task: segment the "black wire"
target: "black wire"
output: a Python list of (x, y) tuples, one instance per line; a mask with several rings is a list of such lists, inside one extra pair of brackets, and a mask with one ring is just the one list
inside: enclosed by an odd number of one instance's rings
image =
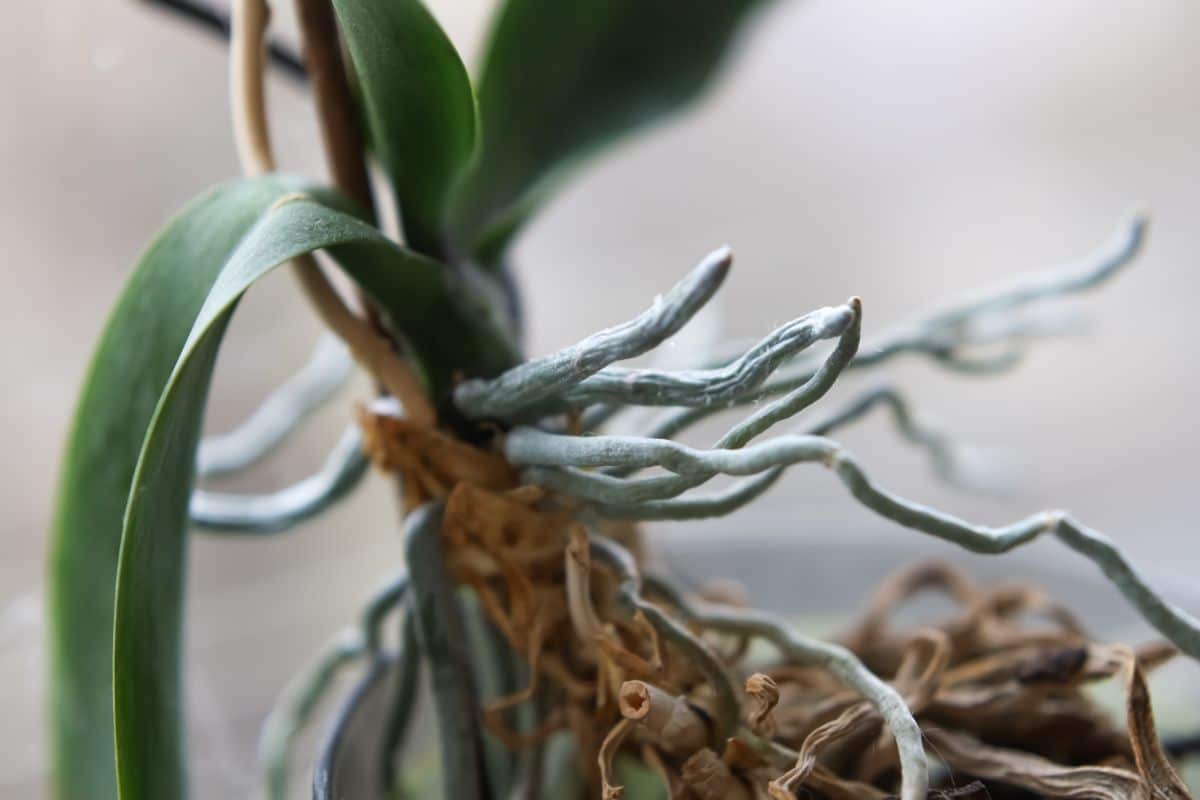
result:
[[(229, 14), (212, 7), (200, 0), (142, 0), (150, 5), (156, 6), (175, 13), (199, 25), (227, 42), (230, 38), (231, 26)], [(308, 78), (306, 69), (301, 58), (285, 45), (276, 41), (269, 41), (267, 46), (270, 61), (289, 77), (302, 82)]]
[(1200, 732), (1189, 735), (1164, 738), (1162, 744), (1164, 750), (1171, 756), (1178, 759), (1200, 755)]

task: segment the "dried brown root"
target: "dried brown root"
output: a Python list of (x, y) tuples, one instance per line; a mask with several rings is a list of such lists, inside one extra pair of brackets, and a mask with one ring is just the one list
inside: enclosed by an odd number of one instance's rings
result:
[(498, 738), (505, 747), (514, 752), (542, 745), (552, 734), (569, 726), (561, 709), (551, 709), (532, 731), (514, 731), (505, 722), (502, 715), (503, 709), (488, 708), (484, 710), (484, 722), (490, 732)]
[(937, 755), (954, 769), (1053, 798), (1092, 797), (1101, 800), (1128, 800), (1132, 798), (1148, 798), (1152, 796), (1145, 793), (1142, 779), (1135, 773), (1115, 767), (1099, 766), (1066, 767), (1036, 755), (1017, 750), (986, 745), (969, 735), (931, 727), (925, 732)]
[[(956, 663), (996, 650), (1024, 645), (1061, 644), (1066, 640), (1082, 645), (1087, 639), (1082, 626), (1070, 611), (1048, 599), (1039, 588), (1023, 586), (999, 587), (983, 593), (975, 588), (962, 571), (938, 562), (923, 562), (901, 571), (885, 581), (875, 592), (860, 623), (844, 637), (844, 642), (873, 668), (882, 672), (892, 672), (897, 666), (896, 658), (907, 637), (889, 630), (889, 617), (906, 602), (924, 591), (940, 591), (963, 609), (960, 615), (938, 626), (950, 637)], [(1018, 618), (1026, 614), (1039, 614), (1053, 622), (1057, 630), (1027, 630), (1020, 627)]]
[(601, 780), (603, 800), (618, 800), (623, 797), (624, 789), (622, 785), (616, 784), (613, 771), (613, 758), (634, 724), (633, 720), (623, 718), (612, 727), (600, 746), (597, 758)]
[(1136, 656), (1131, 653), (1127, 656), (1126, 703), (1127, 727), (1138, 773), (1152, 796), (1166, 800), (1181, 800), (1191, 797), (1188, 789), (1164, 752), (1156, 729), (1151, 701), (1143, 670)]
[[(951, 744), (946, 760), (957, 776), (995, 781), (994, 791), (1013, 786), (1052, 797), (1149, 797), (1148, 787), (1165, 786), (1160, 797), (1189, 797), (1155, 735), (1143, 675), (1175, 655), (1173, 646), (1156, 642), (1136, 649), (1087, 641), (1076, 618), (1037, 589), (1023, 587), (975, 588), (953, 569), (925, 564), (889, 581), (877, 594), (866, 618), (846, 639), (876, 663), (893, 664), (892, 683), (916, 715), (931, 744), (940, 750), (944, 738)], [(771, 798), (792, 798), (797, 790), (830, 798), (886, 797), (898, 765), (887, 732), (860, 699), (832, 684), (813, 667), (779, 664), (763, 669), (777, 685), (775, 750), (799, 746), (790, 768), (776, 775), (769, 785)], [(886, 622), (891, 607), (920, 589), (937, 588), (960, 600), (965, 613), (911, 633), (890, 630)], [(1083, 690), (1089, 683), (1128, 674), (1129, 723), (1125, 731), (1118, 730)], [(1051, 627), (1031, 631), (1021, 627), (1031, 613), (1049, 619)], [(968, 796), (965, 789), (931, 791), (931, 796)], [(743, 773), (754, 773), (755, 765), (744, 764)], [(758, 701), (748, 695), (749, 709)]]
[(872, 707), (865, 703), (860, 703), (848, 709), (835, 719), (820, 726), (805, 738), (795, 764), (789, 770), (768, 784), (768, 793), (772, 800), (794, 800), (794, 790), (803, 785), (812, 772), (822, 751), (840, 741), (863, 731), (874, 724), (877, 718)]
[(608, 635), (593, 605), (590, 583), (591, 564), (586, 529), (579, 525), (573, 525), (565, 554), (566, 594), (569, 617), (577, 637), (584, 643), (594, 644)]
[(706, 748), (696, 751), (682, 766), (681, 775), (683, 783), (694, 793), (698, 800), (751, 800), (752, 796), (745, 784), (735, 776), (727, 764), (710, 749)]
[(744, 686), (751, 707), (747, 715), (747, 726), (756, 734), (769, 738), (775, 734), (777, 725), (772, 713), (780, 698), (779, 687), (769, 675), (757, 672), (747, 678)]
[(380, 470), (387, 472), (398, 473), (404, 481), (406, 503), (412, 501), (444, 500), (458, 484), (467, 484), (496, 492), (517, 487), (517, 475), (511, 465), (499, 454), (478, 449), (434, 428), (404, 419), (390, 409), (375, 404), (369, 407), (360, 406), (356, 417), (363, 432), (365, 451)]
[(709, 736), (708, 726), (703, 718), (683, 697), (671, 695), (654, 685), (635, 680), (625, 682), (621, 687), (618, 697), (618, 708), (623, 718), (639, 722), (663, 749), (672, 754), (688, 755), (706, 746)]
[[(615, 800), (625, 792), (612, 773), (618, 752), (639, 758), (659, 775), (673, 798), (697, 800), (712, 798), (792, 800), (797, 794), (830, 800), (881, 800), (893, 796), (901, 778), (897, 745), (878, 708), (847, 687), (822, 659), (802, 659), (785, 650), (776, 663), (752, 662), (749, 628), (705, 624), (668, 585), (645, 583), (654, 600), (644, 597), (637, 561), (619, 544), (590, 537), (570, 506), (539, 490), (514, 486), (514, 476), (501, 458), (393, 418), (363, 413), (368, 446), (376, 464), (404, 475), (417, 497), (444, 497), (448, 561), (453, 577), (475, 591), (486, 614), (530, 668), (530, 684), (485, 708), (482, 722), (511, 749), (534, 747), (560, 727), (572, 732), (590, 795)], [(1135, 651), (1090, 640), (1076, 618), (1038, 589), (1020, 586), (978, 587), (956, 569), (923, 563), (882, 583), (862, 619), (843, 640), (848, 650), (889, 685), (951, 768), (959, 785), (930, 789), (930, 797), (986, 796), (972, 778), (1056, 797), (1150, 797), (1147, 786), (1164, 787), (1156, 797), (1178, 800), (1189, 796), (1155, 735), (1143, 673), (1175, 655), (1172, 647), (1156, 643)], [(949, 618), (902, 631), (891, 622), (896, 609), (918, 592), (943, 591), (958, 607)], [(1099, 710), (1084, 690), (1090, 683), (1127, 674), (1129, 705), (1125, 731)], [(504, 712), (536, 695), (552, 699), (533, 731), (514, 731), (505, 725)], [(754, 618), (754, 612), (733, 609), (727, 619)], [(744, 603), (719, 585), (709, 592)]]
[(641, 747), (640, 754), (643, 762), (660, 777), (668, 797), (673, 799), (681, 796), (685, 790), (680, 780), (667, 766), (658, 750), (650, 744), (645, 744)]

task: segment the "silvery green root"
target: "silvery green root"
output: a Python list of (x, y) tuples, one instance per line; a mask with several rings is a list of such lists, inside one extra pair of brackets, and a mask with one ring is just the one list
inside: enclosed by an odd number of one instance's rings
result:
[[(798, 319), (723, 366), (676, 373), (603, 367), (577, 372), (574, 384), (566, 383), (561, 364), (579, 362), (590, 354), (591, 339), (488, 381), (474, 381), (470, 392), (455, 396), (464, 412), (481, 418), (534, 405), (557, 410), (601, 407), (594, 420), (608, 419), (615, 404), (686, 405), (655, 425), (646, 436), (565, 435), (531, 425), (516, 426), (505, 436), (505, 457), (523, 469), (524, 481), (553, 489), (584, 504), (584, 513), (631, 519), (675, 519), (726, 513), (764, 492), (789, 465), (813, 462), (831, 468), (860, 504), (897, 523), (982, 553), (1003, 553), (1048, 532), (1093, 561), (1150, 623), (1187, 654), (1200, 659), (1200, 621), (1170, 604), (1149, 587), (1113, 541), (1089, 529), (1064, 512), (1042, 512), (1002, 528), (980, 526), (893, 495), (872, 482), (851, 454), (830, 438), (813, 435), (787, 435), (750, 445), (754, 437), (822, 397), (844, 367), (855, 365), (861, 316), (856, 299), (841, 312), (829, 308)], [(864, 349), (857, 366), (880, 362), (902, 352), (923, 352), (948, 366), (968, 371), (987, 371), (1013, 363), (1031, 329), (1011, 313), (1031, 304), (1087, 289), (1104, 281), (1132, 258), (1144, 237), (1145, 222), (1137, 220), (1083, 265), (1023, 281), (936, 312)], [(924, 797), (926, 779), (920, 733), (900, 698), (838, 648), (810, 647), (773, 619), (749, 614), (728, 617), (717, 611), (693, 612), (692, 619), (727, 631), (731, 625), (767, 638), (797, 657), (826, 664), (870, 698), (892, 726), (904, 764), (904, 798)], [(711, 450), (695, 449), (666, 439), (715, 410), (787, 392), (792, 393), (762, 408), (727, 433)], [(819, 426), (825, 433), (856, 418), (873, 403), (890, 401), (902, 428), (912, 434), (911, 421), (894, 394), (868, 395)], [(770, 373), (813, 342), (831, 336), (842, 337), (837, 350), (817, 367), (803, 361), (772, 379)], [(622, 595), (631, 609), (643, 609), (636, 572), (599, 546), (594, 553), (619, 569)], [(720, 473), (751, 477), (718, 495), (694, 497), (685, 493)], [(979, 357), (973, 350), (999, 342), (1010, 347), (997, 358)], [(638, 479), (629, 473), (648, 468), (662, 468), (673, 475)], [(535, 396), (517, 394), (528, 386), (542, 387)], [(485, 408), (476, 399), (485, 395), (494, 405)], [(556, 366), (554, 382), (540, 379)], [(703, 653), (692, 655), (703, 670)], [(666, 625), (659, 634), (671, 638)]]
[(352, 372), (353, 362), (344, 344), (331, 334), (325, 334), (318, 340), (308, 361), (301, 369), (271, 393), (246, 420), (227, 433), (205, 437), (200, 443), (196, 459), (197, 477), (211, 477), (238, 471), (252, 465), (270, 453), (300, 424), (330, 399), (348, 380)]
[(365, 653), (359, 631), (347, 630), (334, 637), (318, 657), (284, 692), (279, 702), (264, 723), (259, 740), (259, 761), (262, 771), (262, 793), (268, 800), (285, 800), (288, 796), (288, 788), (291, 766), (291, 751), (294, 740), (306, 726), (320, 701), (330, 690), (335, 680), (345, 667), (358, 661)]
[(849, 688), (857, 692), (875, 708), (896, 739), (903, 778), (902, 797), (924, 797), (928, 784), (928, 774), (920, 729), (900, 694), (865, 667), (854, 654), (840, 645), (824, 642), (801, 635), (780, 617), (754, 609), (735, 608), (689, 600), (662, 578), (647, 578), (645, 587), (668, 600), (682, 615), (685, 622), (703, 629), (765, 639), (773, 645), (791, 662), (824, 667), (834, 674)]
[[(694, 515), (693, 498), (671, 499), (718, 474), (749, 475), (761, 482), (774, 480), (784, 466), (817, 462), (833, 470), (855, 498), (874, 511), (905, 526), (942, 538), (977, 552), (1002, 553), (1049, 532), (1096, 563), (1150, 622), (1183, 650), (1200, 658), (1200, 622), (1163, 600), (1148, 587), (1114, 543), (1061, 512), (1044, 512), (1000, 529), (975, 525), (888, 493), (873, 484), (853, 457), (832, 439), (808, 435), (785, 436), (747, 447), (752, 437), (819, 397), (828, 386), (812, 392), (813, 382), (825, 376), (828, 383), (853, 360), (860, 317), (856, 300), (842, 315), (831, 309), (813, 313), (825, 324), (808, 322), (808, 331), (854, 331), (821, 367), (809, 369), (796, 387), (793, 378), (775, 380), (772, 390), (785, 385), (800, 391), (758, 410), (708, 450), (698, 450), (656, 436), (576, 436), (553, 434), (527, 425), (511, 430), (506, 439), (505, 454), (513, 464), (524, 467), (527, 480), (549, 486), (591, 504), (602, 515), (630, 518), (669, 518), (675, 508), (684, 516)], [(982, 319), (1040, 301), (1091, 288), (1112, 275), (1136, 253), (1144, 236), (1145, 222), (1137, 220), (1081, 266), (1036, 276), (932, 314), (905, 334), (892, 335), (885, 344), (866, 351), (875, 358), (916, 345), (931, 352), (936, 346), (949, 356), (971, 344), (970, 329)], [(612, 373), (627, 376), (625, 394), (634, 402), (653, 402), (655, 391), (692, 384), (700, 394), (716, 386), (720, 397), (763, 396), (762, 377), (756, 369), (764, 363), (777, 368), (783, 359), (760, 358), (780, 341), (778, 332), (735, 361), (723, 377), (741, 373), (751, 386), (743, 393), (722, 383), (692, 382), (695, 372), (655, 375), (649, 398), (642, 395), (639, 381), (649, 373)], [(493, 397), (508, 398), (515, 373), (521, 375), (520, 386), (540, 385), (538, 364), (560, 372), (562, 362), (583, 359), (591, 350), (590, 339), (559, 353), (518, 367), (485, 384)], [(675, 475), (641, 481), (586, 470), (607, 467), (623, 472), (660, 466)], [(603, 367), (564, 387), (560, 377), (553, 386), (558, 395), (569, 399), (603, 371)], [(780, 330), (802, 328), (811, 314)], [(748, 374), (742, 368), (749, 362), (757, 368)], [(822, 337), (811, 334), (806, 344)]]
[(1200, 621), (1170, 604), (1150, 588), (1111, 539), (1087, 528), (1062, 511), (1043, 512), (1000, 528), (975, 525), (892, 494), (872, 483), (853, 456), (837, 443), (824, 437), (801, 435), (782, 436), (757, 445), (736, 449), (698, 450), (667, 440), (640, 437), (564, 436), (522, 427), (510, 432), (505, 451), (512, 463), (526, 467), (526, 478), (591, 503), (602, 516), (667, 519), (676, 508), (689, 517), (695, 509), (689, 498), (682, 501), (662, 500), (654, 493), (648, 500), (643, 483), (582, 470), (586, 467), (665, 468), (683, 479), (669, 488), (688, 488), (718, 474), (759, 476), (759, 480), (776, 477), (778, 470), (794, 464), (815, 463), (831, 468), (858, 501), (877, 513), (905, 526), (949, 541), (978, 553), (1004, 553), (1048, 532), (1093, 561), (1153, 626), (1189, 655), (1200, 658)]
[[(1144, 242), (1149, 222), (1139, 216), (1119, 228), (1112, 237), (1080, 262), (1033, 275), (962, 300), (898, 326), (874, 338), (868, 338), (847, 368), (856, 369), (877, 366), (903, 354), (921, 355), (946, 368), (963, 372), (989, 374), (1015, 365), (1029, 339), (1041, 333), (1057, 333), (1054, 325), (1030, 323), (1019, 315), (1021, 311), (1059, 297), (1085, 292), (1104, 284), (1135, 259)], [(740, 399), (739, 405), (789, 391), (809, 380), (817, 366), (812, 360), (802, 358), (784, 366), (755, 393)], [(672, 437), (720, 409), (710, 408), (687, 408), (668, 411), (644, 433), (655, 438)], [(620, 409), (612, 406), (588, 410), (582, 425), (587, 431), (591, 420), (604, 420)], [(980, 347), (1008, 346), (999, 357), (978, 354)]]
[[(410, 581), (406, 572), (396, 578), (380, 590), (368, 603), (359, 626), (341, 631), (331, 639), (317, 659), (286, 688), (276, 706), (264, 723), (260, 736), (258, 758), (262, 776), (262, 793), (269, 800), (287, 800), (292, 744), (309, 723), (320, 702), (328, 693), (343, 670), (365, 658), (378, 662), (387, 659), (396, 659), (411, 665), (415, 652), (410, 641), (402, 640), (399, 654), (385, 653), (382, 646), (382, 629), (387, 616), (401, 605), (409, 592)], [(402, 695), (393, 714), (405, 721), (410, 716), (413, 697)], [(402, 731), (402, 723), (392, 723)], [(415, 668), (408, 668), (415, 675)]]
[(501, 417), (513, 414), (555, 398), (563, 389), (577, 385), (613, 362), (634, 357), (650, 350), (678, 331), (717, 291), (729, 270), (732, 256), (727, 248), (721, 248), (709, 255), (684, 279), (639, 316), (621, 325), (601, 331), (573, 346), (543, 358), (521, 364), (493, 380), (468, 380), (455, 390), (455, 403), (466, 415), (478, 417)]
[[(639, 454), (654, 453), (662, 466), (686, 474), (767, 474), (791, 464), (819, 463), (833, 470), (857, 500), (870, 509), (902, 525), (954, 543), (977, 553), (1001, 554), (1049, 533), (1093, 561), (1150, 623), (1185, 652), (1200, 659), (1200, 621), (1163, 600), (1145, 582), (1114, 542), (1059, 511), (1042, 512), (1006, 526), (997, 528), (975, 525), (892, 494), (872, 483), (852, 455), (831, 439), (813, 436), (785, 436), (747, 449), (699, 451), (659, 440), (636, 440), (629, 437), (592, 437), (568, 443), (562, 440), (571, 439), (520, 428), (517, 432), (522, 461), (528, 463), (537, 449), (544, 464), (569, 463), (575, 458), (584, 463), (630, 464), (629, 448), (644, 445)], [(600, 514), (640, 519), (638, 499), (626, 501), (612, 479), (583, 472), (552, 472), (546, 468), (528, 473), (533, 480), (595, 503)], [(670, 500), (648, 504), (647, 518), (666, 518), (673, 507)]]
[(444, 797), (465, 800), (481, 800), (490, 796), (483, 741), (478, 723), (480, 712), (467, 639), (466, 623), (454, 583), (449, 574), (444, 555), (444, 540), (441, 534), (442, 506), (432, 502), (410, 513), (406, 523), (405, 553), (411, 576), (412, 606), (415, 617), (417, 640), (429, 664), (443, 766), (442, 779)]
[(189, 505), (189, 518), (197, 528), (217, 532), (270, 534), (285, 531), (297, 524), (316, 515), (348, 493), (358, 485), (367, 471), (368, 461), (362, 449), (362, 435), (357, 426), (351, 425), (344, 432), (317, 472), (289, 486), (267, 493), (244, 493), (222, 492), (198, 489), (193, 490)]
[[(351, 374), (353, 363), (344, 344), (328, 333), (320, 338), (305, 366), (275, 390), (241, 424), (227, 433), (205, 437), (199, 444), (196, 461), (197, 478), (208, 478), (244, 471), (275, 450), (280, 444), (345, 385)], [(216, 531), (268, 533), (279, 532), (315, 515), (355, 487), (366, 472), (367, 462), (362, 452), (360, 431), (353, 425), (346, 430), (316, 473), (282, 489), (264, 493), (241, 493), (194, 489), (189, 507), (189, 518), (198, 528)]]
[[(958, 480), (953, 450), (947, 438), (917, 423), (897, 388), (882, 386), (859, 393), (792, 433), (759, 440), (769, 429), (819, 404), (844, 370), (878, 365), (901, 353), (923, 354), (948, 368), (975, 374), (1011, 367), (1031, 340), (1058, 332), (1061, 327), (1021, 316), (1029, 306), (1098, 286), (1131, 260), (1144, 238), (1145, 222), (1137, 219), (1082, 264), (968, 299), (861, 345), (862, 305), (858, 299), (798, 317), (741, 352), (686, 371), (630, 370), (612, 365), (648, 351), (676, 332), (716, 293), (730, 266), (728, 250), (718, 250), (642, 315), (548, 356), (525, 363), (489, 380), (465, 380), (455, 392), (455, 404), (469, 417), (510, 426), (502, 439), (506, 459), (522, 469), (522, 478), (571, 499), (582, 519), (688, 519), (729, 514), (767, 491), (792, 465), (815, 464), (829, 468), (863, 506), (901, 525), (982, 553), (1002, 553), (1049, 533), (1096, 564), (1149, 623), (1189, 655), (1200, 659), (1200, 622), (1156, 594), (1113, 542), (1060, 511), (1038, 513), (1003, 528), (977, 525), (894, 495), (876, 485), (848, 451), (828, 436), (878, 407), (887, 408), (904, 439), (928, 449), (939, 477)], [(928, 780), (920, 731), (897, 691), (871, 673), (844, 647), (803, 638), (771, 614), (692, 602), (658, 578), (642, 580), (632, 556), (616, 543), (595, 534), (590, 539), (591, 559), (616, 577), (618, 605), (629, 618), (642, 617), (663, 641), (696, 665), (713, 691), (713, 724), (718, 741), (730, 736), (755, 740), (739, 720), (740, 694), (721, 662), (694, 628), (769, 640), (792, 662), (824, 666), (873, 705), (895, 737), (902, 767), (902, 798), (924, 798)], [(470, 724), (479, 714), (463, 647), (462, 622), (441, 557), (440, 508), (428, 505), (409, 519), (408, 558), (414, 572), (414, 633), (433, 670), (442, 746), (454, 764), (475, 764), (477, 768), (446, 771), (446, 788), (456, 797), (483, 797), (484, 756), (478, 729)], [(752, 403), (754, 409), (708, 448), (689, 447), (669, 438), (716, 412)], [(594, 429), (630, 405), (674, 405), (641, 436), (597, 436)], [(379, 648), (369, 636), (336, 647), (316, 673), (320, 678), (329, 664)], [(255, 521), (243, 514), (242, 526), (261, 529), (273, 518), (283, 528), (294, 520), (277, 508)], [(720, 474), (744, 479), (715, 494), (692, 491)], [(807, 350), (825, 338), (837, 341), (823, 357)], [(651, 467), (670, 474), (645, 477), (635, 474)], [(384, 602), (366, 616), (372, 620), (390, 606)], [(666, 603), (648, 602), (645, 591)]]
[(727, 365), (704, 370), (676, 371), (606, 367), (563, 391), (560, 396), (562, 404), (567, 409), (582, 408), (595, 403), (610, 402), (633, 405), (710, 407), (728, 405), (756, 391), (780, 364), (818, 341), (840, 335), (852, 322), (854, 315), (849, 307), (819, 309), (777, 328)]
[(889, 386), (877, 386), (858, 395), (850, 403), (806, 427), (802, 432), (813, 435), (826, 436), (858, 420), (875, 408), (882, 406), (889, 411), (894, 426), (899, 434), (909, 442), (926, 449), (932, 462), (931, 466), (937, 476), (947, 484), (959, 484), (966, 481), (956, 467), (953, 444), (945, 436), (932, 429), (919, 424), (914, 418), (908, 403), (898, 390)]
[[(1082, 292), (1102, 284), (1135, 258), (1145, 238), (1147, 221), (1136, 217), (1082, 262), (1037, 275), (947, 306), (857, 346), (847, 361), (839, 362), (847, 346), (845, 332), (858, 325), (848, 304), (843, 312), (823, 315), (823, 326), (805, 327), (803, 317), (778, 332), (799, 328), (813, 337), (785, 340), (780, 365), (778, 340), (771, 337), (755, 359), (754, 348), (742, 354), (742, 373), (759, 380), (764, 360), (778, 370), (755, 388), (729, 387), (715, 403), (712, 396), (694, 407), (670, 409), (644, 433), (649, 438), (669, 438), (720, 411), (782, 394), (787, 396), (752, 415), (730, 433), (731, 441), (748, 431), (751, 439), (779, 420), (799, 412), (829, 390), (822, 377), (835, 378), (841, 370), (876, 366), (904, 353), (926, 355), (947, 368), (970, 372), (988, 372), (1012, 366), (1030, 338), (1057, 331), (1053, 323), (1023, 320), (1016, 312), (1061, 296)], [(712, 253), (682, 281), (635, 319), (598, 333), (566, 349), (526, 362), (491, 380), (467, 380), (456, 389), (455, 401), (467, 415), (488, 418), (562, 411), (572, 390), (613, 363), (645, 353), (677, 332), (718, 290), (733, 263), (731, 253), (725, 247)], [(343, 438), (318, 473), (291, 486), (262, 495), (196, 491), (190, 513), (197, 527), (221, 531), (270, 532), (283, 531), (319, 512), (355, 485), (365, 470), (365, 460)], [(266, 428), (253, 422), (265, 414), (257, 413), (228, 440), (208, 439), (209, 456), (200, 455), (201, 475), (245, 468), (280, 442), (304, 416), (288, 412), (285, 426)], [(335, 384), (333, 358), (320, 357), (325, 369), (316, 371), (317, 353), (308, 367), (269, 398), (265, 405), (310, 411), (317, 397)], [(767, 473), (715, 497), (679, 501), (678, 519), (727, 513), (753, 500), (769, 487), (779, 473)], [(681, 374), (653, 372), (651, 383), (662, 382), (673, 393), (681, 386), (702, 386), (738, 360), (736, 355)], [(580, 427), (592, 431), (623, 410), (618, 403), (585, 403)], [(817, 339), (840, 335), (843, 344), (824, 361), (799, 356)], [(952, 474), (942, 445), (934, 455), (939, 476)], [(1010, 348), (998, 356), (972, 352), (998, 344)], [(674, 512), (651, 505), (642, 511), (657, 518)], [(898, 422), (907, 416), (893, 400)], [(629, 470), (617, 468), (606, 471), (619, 475)]]
[[(538, 468), (528, 472), (530, 480), (596, 503), (600, 514), (639, 519), (640, 494), (621, 485), (630, 481), (577, 470), (582, 466), (662, 467), (677, 474), (705, 479), (718, 474), (742, 475), (767, 473), (793, 464), (816, 463), (831, 469), (860, 503), (890, 520), (980, 553), (1004, 553), (1047, 533), (1055, 536), (1068, 546), (1092, 560), (1154, 627), (1185, 652), (1200, 659), (1200, 621), (1162, 599), (1148, 585), (1112, 540), (1087, 528), (1063, 511), (1042, 512), (1006, 526), (995, 528), (973, 524), (897, 496), (873, 484), (852, 455), (834, 441), (820, 436), (781, 436), (761, 444), (740, 449), (696, 450), (671, 441), (633, 437), (572, 437), (546, 433), (530, 428), (519, 428), (510, 433), (506, 452), (514, 463)], [(656, 518), (662, 518), (672, 501), (660, 501), (650, 507)], [(559, 467), (577, 468), (573, 472), (551, 471)]]

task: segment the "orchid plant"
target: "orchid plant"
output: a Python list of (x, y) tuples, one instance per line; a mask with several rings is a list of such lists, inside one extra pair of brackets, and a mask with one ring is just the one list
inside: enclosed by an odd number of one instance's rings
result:
[[(428, 670), (437, 722), (443, 796), (471, 800), (624, 792), (614, 764), (632, 761), (662, 778), (653, 791), (677, 797), (792, 797), (803, 788), (824, 797), (927, 797), (932, 783), (924, 716), (951, 660), (937, 635), (904, 645), (900, 666), (873, 663), (868, 648), (812, 639), (766, 612), (694, 597), (644, 567), (639, 521), (726, 516), (754, 501), (794, 466), (825, 467), (868, 512), (975, 552), (1002, 554), (1045, 534), (1092, 562), (1173, 648), (1200, 659), (1200, 622), (1156, 593), (1111, 540), (1062, 511), (1041, 512), (1000, 528), (975, 524), (890, 493), (832, 436), (877, 407), (890, 410), (903, 437), (927, 449), (941, 478), (958, 477), (954, 447), (915, 419), (899, 392), (884, 384), (767, 439), (764, 434), (823, 401), (843, 371), (874, 369), (907, 354), (962, 373), (997, 373), (1013, 365), (1031, 340), (1053, 333), (1027, 310), (1103, 284), (1136, 256), (1147, 231), (1135, 218), (1082, 262), (955, 303), (864, 342), (863, 304), (857, 297), (806, 312), (748, 345), (700, 352), (686, 370), (619, 366), (662, 345), (710, 301), (731, 272), (731, 250), (718, 248), (641, 314), (555, 353), (531, 358), (522, 348), (520, 299), (509, 253), (523, 225), (584, 160), (628, 133), (683, 109), (703, 92), (746, 18), (765, 3), (752, 0), (507, 0), (500, 6), (476, 82), (421, 0), (295, 0), (304, 57), (268, 40), (266, 0), (234, 0), (231, 18), (185, 0), (159, 0), (162, 5), (229, 37), (234, 132), (244, 176), (207, 191), (173, 218), (142, 255), (100, 338), (81, 396), (63, 467), (51, 556), (53, 734), (57, 797), (160, 800), (188, 794), (180, 677), (188, 532), (279, 536), (330, 507), (374, 471), (398, 483), (406, 558), (396, 577), (284, 694), (261, 737), (262, 795), (287, 796), (293, 741), (343, 668), (365, 666), (314, 767), (313, 797), (398, 797), (408, 785), (402, 755), (422, 670)], [(223, 333), (241, 297), (260, 277), (285, 264), (328, 331), (307, 366), (229, 434), (201, 439), (205, 404)], [(246, 469), (278, 445), (356, 369), (370, 376), (380, 391), (347, 414), (347, 428), (316, 475), (272, 492), (250, 495), (198, 489), (196, 480)], [(269, 136), (264, 77), (271, 65), (311, 86), (333, 185), (280, 173)], [(1131, 734), (1137, 763), (1104, 779), (1160, 796), (1187, 796), (1153, 735), (1153, 723)], [(830, 742), (875, 726), (880, 768), (837, 776), (819, 757)], [(834, 710), (799, 733), (790, 728), (798, 687), (819, 685), (838, 698)], [(1090, 646), (1080, 664), (1103, 676), (1128, 667), (1132, 699), (1143, 662)], [(711, 447), (680, 442), (695, 424), (729, 410), (745, 412)], [(990, 761), (944, 731), (935, 741), (986, 780)], [(399, 213), (399, 240), (378, 211), (376, 192), (389, 192)], [(618, 434), (633, 407), (659, 408), (639, 432)], [(778, 648), (770, 670), (741, 644), (757, 638)], [(331, 271), (349, 278), (359, 295), (347, 297), (328, 279)], [(739, 478), (716, 492), (703, 486), (718, 475)], [(1016, 773), (1043, 775), (1024, 761)]]

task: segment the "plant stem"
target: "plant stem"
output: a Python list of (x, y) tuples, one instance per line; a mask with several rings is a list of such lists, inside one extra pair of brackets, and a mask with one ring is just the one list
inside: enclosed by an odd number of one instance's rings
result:
[[(373, 223), (377, 223), (377, 214), (365, 154), (365, 141), (360, 125), (360, 118), (347, 78), (334, 10), (329, 0), (296, 0), (295, 5), (301, 36), (303, 57), (312, 81), (313, 93), (325, 156), (335, 187), (359, 204)], [(388, 337), (375, 304), (360, 290), (359, 297), (368, 324), (382, 337)]]
[(360, 205), (374, 220), (375, 210), (364, 152), (364, 140), (356, 107), (347, 81), (334, 12), (328, 0), (295, 0), (295, 7), (301, 33), (303, 57), (310, 76), (326, 158), (335, 186)]
[(236, 150), (243, 172), (248, 175), (259, 175), (275, 171), (275, 163), (271, 148), (267, 119), (263, 75), (265, 51), (264, 43), (269, 17), (269, 8), (264, 0), (237, 0), (233, 5), (231, 19), (230, 84), (231, 113)]
[[(310, 303), (327, 326), (347, 343), (356, 360), (403, 403), (410, 418), (419, 424), (430, 426), (436, 423), (436, 415), (417, 377), (394, 350), (392, 344), (366, 321), (360, 318), (346, 305), (310, 254), (294, 260), (294, 271)], [(244, 172), (250, 176), (274, 171), (275, 163), (271, 149), (265, 110), (263, 71), (265, 56), (264, 40), (269, 13), (265, 0), (237, 0), (233, 7), (231, 39), (231, 99), (236, 143)]]

